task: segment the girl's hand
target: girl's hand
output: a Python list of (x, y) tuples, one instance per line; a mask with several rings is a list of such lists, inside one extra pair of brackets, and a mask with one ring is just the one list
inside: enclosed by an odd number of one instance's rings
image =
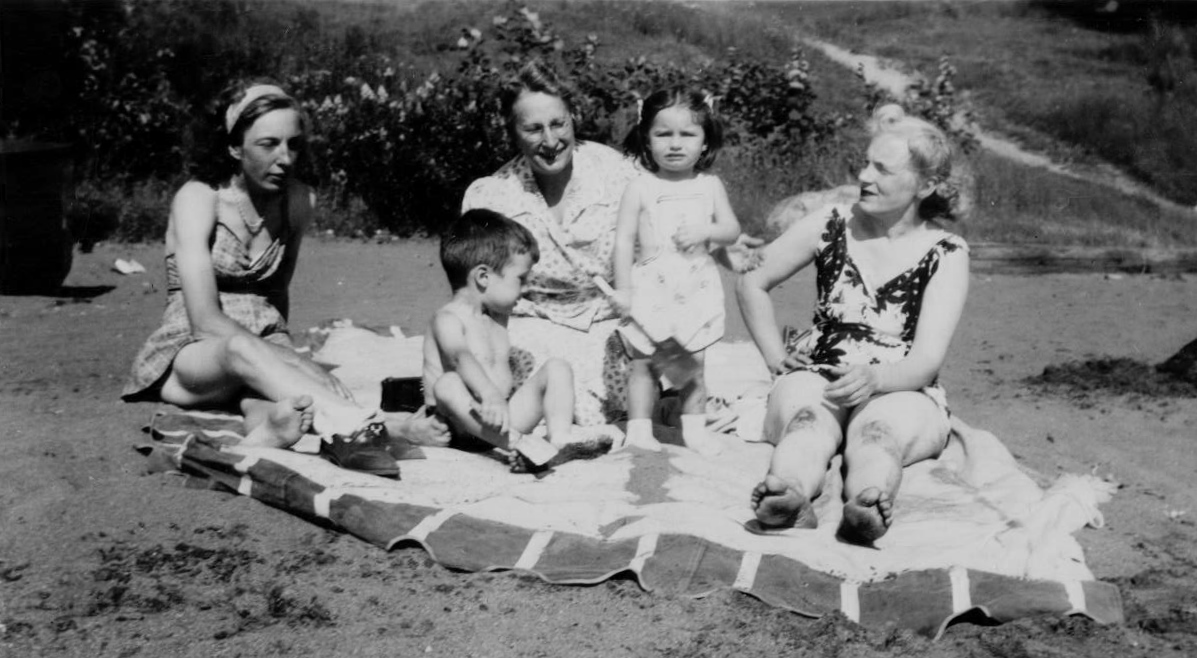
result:
[(631, 295), (629, 291), (623, 290), (616, 290), (610, 294), (609, 299), (612, 306), (620, 316), (625, 318), (630, 315), (631, 307)]
[(826, 387), (825, 396), (829, 401), (845, 407), (855, 407), (867, 401), (880, 390), (880, 382), (876, 368), (868, 365), (835, 366), (831, 371), (838, 378)]
[(683, 223), (678, 229), (674, 235), (674, 241), (679, 250), (684, 252), (707, 244), (711, 237), (711, 224), (701, 224)]
[(771, 367), (770, 371), (774, 378), (776, 378), (805, 366), (809, 365), (812, 361), (808, 355), (799, 353), (789, 353), (781, 361)]

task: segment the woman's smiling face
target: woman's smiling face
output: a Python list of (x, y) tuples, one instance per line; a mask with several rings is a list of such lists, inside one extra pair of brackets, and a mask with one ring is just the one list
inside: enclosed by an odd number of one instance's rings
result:
[(572, 121), (568, 108), (561, 98), (540, 92), (523, 92), (512, 107), (512, 134), (520, 151), (527, 159), (534, 173), (541, 176), (553, 176), (566, 172), (571, 164), (575, 140)]

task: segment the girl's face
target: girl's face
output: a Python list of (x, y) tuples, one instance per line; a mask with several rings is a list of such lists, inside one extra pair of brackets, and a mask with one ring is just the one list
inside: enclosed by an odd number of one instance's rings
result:
[(665, 177), (678, 177), (689, 176), (694, 170), (695, 166), (706, 150), (704, 129), (695, 119), (694, 113), (686, 107), (670, 106), (657, 113), (648, 132), (650, 152), (654, 161), (659, 167), (659, 173)]
[(240, 146), (230, 147), (231, 156), (240, 161), (246, 185), (251, 189), (267, 192), (277, 192), (284, 190), (293, 173), (293, 169), (306, 145), (306, 135), (298, 112), (292, 109), (279, 109), (267, 113), (258, 118), (245, 132)]
[(575, 142), (572, 120), (568, 109), (562, 98), (539, 92), (523, 92), (512, 107), (513, 121), (512, 132), (519, 150), (526, 158), (535, 174), (550, 177), (566, 172), (570, 168)]
[(874, 138), (866, 154), (866, 162), (858, 176), (861, 192), (859, 208), (866, 213), (878, 217), (900, 217), (916, 207), (917, 202), (931, 192), (931, 186), (914, 170), (908, 143), (901, 135), (886, 133)]

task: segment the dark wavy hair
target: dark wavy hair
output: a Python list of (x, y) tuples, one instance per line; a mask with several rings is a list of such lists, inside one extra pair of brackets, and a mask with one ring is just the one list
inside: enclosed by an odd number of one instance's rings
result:
[[(238, 81), (228, 86), (218, 96), (190, 126), (184, 142), (187, 149), (187, 172), (190, 177), (213, 186), (218, 186), (228, 181), (238, 171), (239, 163), (229, 155), (229, 147), (241, 145), (246, 132), (259, 118), (272, 111), (290, 108), (298, 113), (305, 133), (311, 130), (311, 122), (299, 101), (289, 95), (267, 95), (253, 100), (242, 109), (231, 130), (226, 129), (226, 113), (231, 106), (241, 101), (252, 86), (268, 84), (282, 87), (275, 81), (264, 77)], [(302, 178), (305, 163), (302, 157), (296, 168)]]
[(654, 92), (644, 100), (639, 112), (638, 123), (628, 133), (624, 141), (624, 149), (627, 154), (636, 157), (643, 166), (650, 171), (658, 171), (659, 167), (652, 157), (650, 146), (649, 134), (656, 116), (662, 111), (671, 107), (681, 107), (692, 112), (695, 122), (703, 127), (705, 143), (704, 151), (695, 166), (696, 171), (704, 171), (712, 166), (723, 143), (723, 133), (722, 124), (716, 115), (708, 97), (700, 92), (691, 91), (681, 86), (676, 86)]
[(520, 68), (515, 75), (505, 82), (499, 93), (500, 112), (506, 122), (509, 132), (514, 130), (515, 119), (513, 109), (520, 96), (525, 93), (541, 93), (559, 98), (565, 105), (570, 114), (574, 113), (573, 99), (576, 92), (571, 85), (562, 80), (553, 68), (538, 59), (533, 59)]
[(440, 258), (451, 287), (455, 291), (463, 287), (468, 283), (470, 271), (481, 264), (500, 272), (515, 255), (529, 254), (535, 264), (539, 259), (539, 250), (537, 240), (527, 228), (497, 212), (482, 208), (466, 211), (453, 223), (441, 239)]

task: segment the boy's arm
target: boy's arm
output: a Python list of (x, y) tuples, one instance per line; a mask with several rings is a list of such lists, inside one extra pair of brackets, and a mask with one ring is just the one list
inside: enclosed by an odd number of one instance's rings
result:
[(479, 402), (491, 402), (505, 399), (504, 393), (479, 361), (469, 349), (466, 339), (465, 326), (461, 319), (452, 313), (442, 309), (435, 314), (432, 324), (432, 334), (446, 371), (455, 371), (462, 379), (468, 389)]

